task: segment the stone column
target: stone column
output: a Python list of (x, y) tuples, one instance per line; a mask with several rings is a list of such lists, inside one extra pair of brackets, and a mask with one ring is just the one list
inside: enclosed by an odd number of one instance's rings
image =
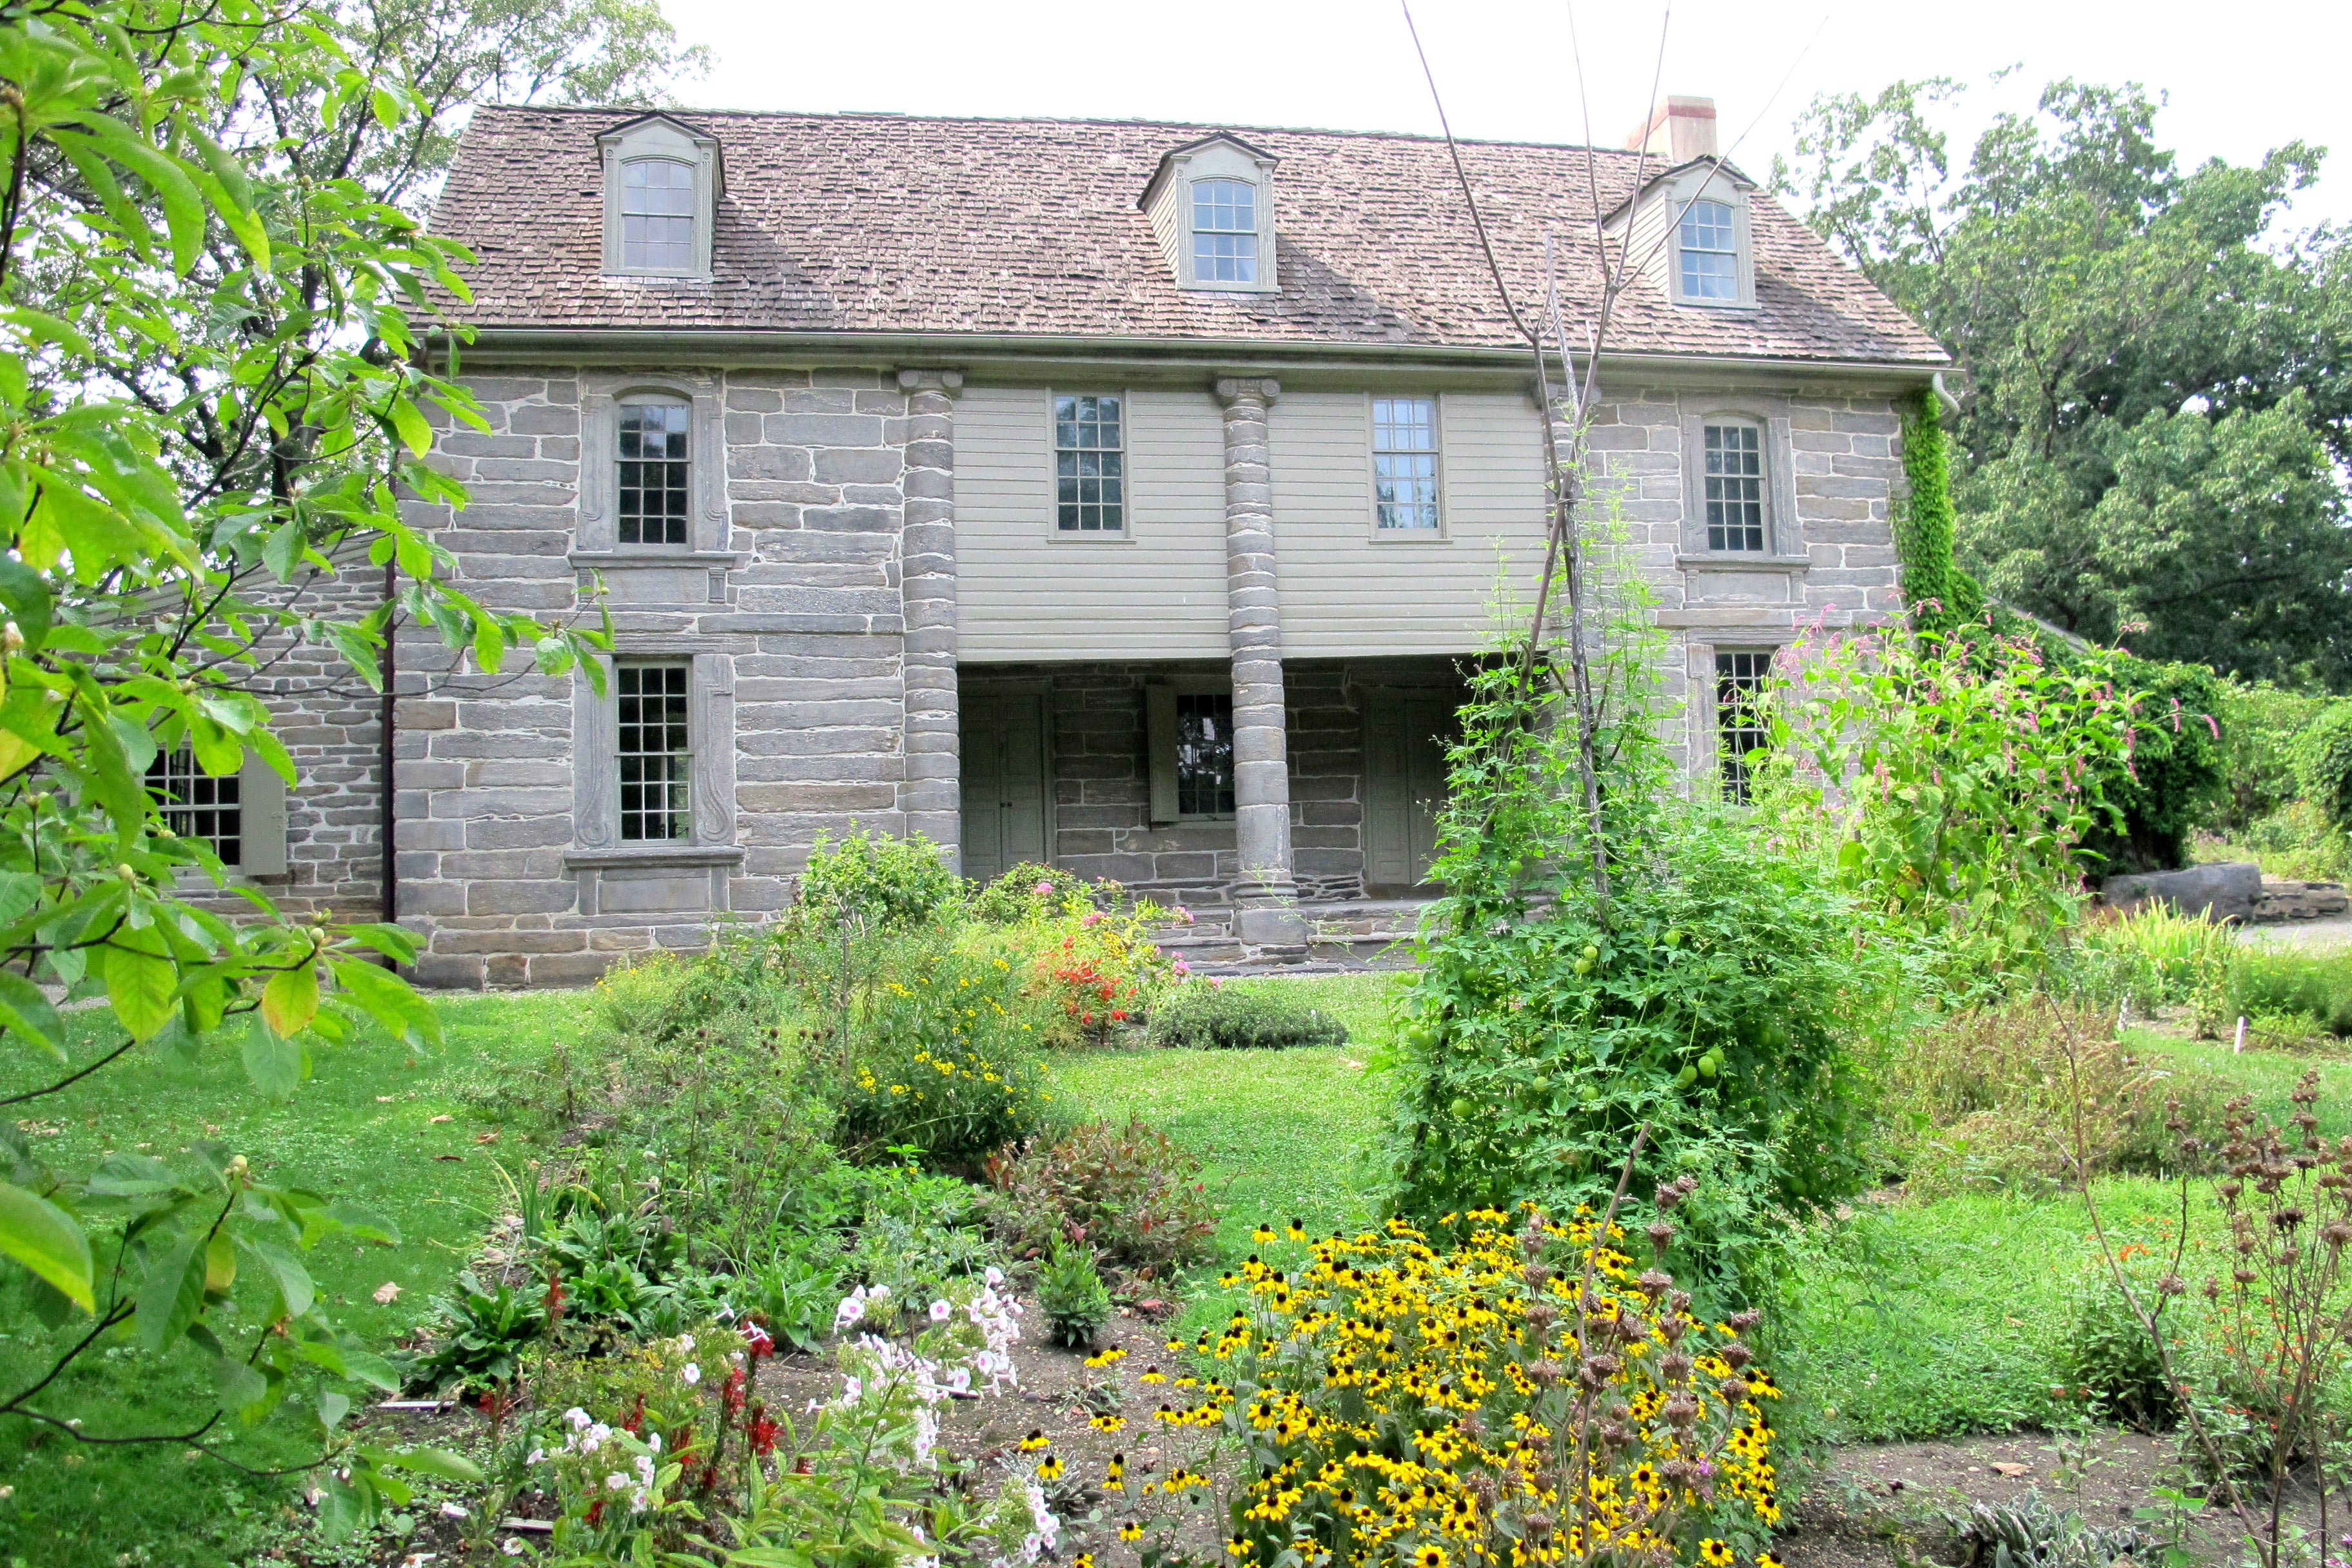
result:
[(950, 866), (960, 869), (961, 803), (954, 498), (953, 401), (964, 379), (954, 370), (900, 370), (897, 380), (908, 395), (902, 546), (903, 659), (905, 757), (901, 803), (906, 832), (929, 837), (942, 847)]
[(1233, 887), (1236, 935), (1250, 946), (1302, 947), (1306, 934), (1293, 882), (1284, 694), (1266, 411), (1280, 387), (1272, 378), (1223, 378), (1215, 383), (1216, 395), (1223, 406), (1229, 624), (1234, 704), (1235, 794), (1239, 873)]

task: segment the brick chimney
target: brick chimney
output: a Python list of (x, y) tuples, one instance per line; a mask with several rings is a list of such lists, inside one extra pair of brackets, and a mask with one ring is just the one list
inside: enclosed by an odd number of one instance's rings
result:
[(1643, 151), (1673, 166), (1717, 154), (1715, 102), (1710, 97), (1667, 96), (1629, 136), (1625, 143), (1627, 150)]

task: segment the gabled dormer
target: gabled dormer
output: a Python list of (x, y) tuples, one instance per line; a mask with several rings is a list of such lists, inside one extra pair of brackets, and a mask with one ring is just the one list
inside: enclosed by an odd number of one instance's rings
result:
[(1628, 150), (1648, 153), (1655, 170), (1608, 221), (1608, 233), (1626, 247), (1631, 260), (1677, 306), (1745, 310), (1756, 304), (1750, 210), (1755, 184), (1717, 154), (1713, 100), (1675, 96), (1665, 100), (1628, 140)]
[(598, 135), (604, 194), (603, 272), (613, 277), (707, 279), (710, 274), (716, 204), (723, 194), (723, 166), (718, 140), (667, 114), (656, 111), (625, 121)]
[(1217, 133), (1173, 149), (1164, 155), (1138, 203), (1151, 223), (1181, 288), (1234, 292), (1272, 292), (1279, 289), (1274, 219), (1274, 177), (1277, 159), (1233, 135)]

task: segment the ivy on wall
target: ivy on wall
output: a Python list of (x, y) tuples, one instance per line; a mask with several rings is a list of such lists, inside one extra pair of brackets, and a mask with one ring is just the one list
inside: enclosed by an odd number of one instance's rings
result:
[(1902, 413), (1903, 458), (1909, 489), (1908, 502), (1896, 510), (1895, 533), (1905, 595), (1924, 625), (1939, 626), (1974, 617), (1983, 610), (1982, 588), (1954, 562), (1954, 510), (1950, 492), (1948, 447), (1936, 393), (1924, 387)]

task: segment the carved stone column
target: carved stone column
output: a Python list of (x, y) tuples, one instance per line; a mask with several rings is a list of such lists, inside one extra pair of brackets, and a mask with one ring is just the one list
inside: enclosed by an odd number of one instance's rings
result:
[(897, 381), (908, 395), (908, 425), (905, 458), (902, 573), (905, 766), (900, 802), (907, 833), (923, 835), (941, 846), (951, 867), (961, 869), (960, 733), (954, 505), (954, 399), (964, 380), (959, 371), (900, 370)]
[(1229, 623), (1234, 712), (1236, 821), (1240, 869), (1233, 888), (1236, 936), (1252, 946), (1303, 947), (1305, 931), (1293, 881), (1283, 674), (1268, 437), (1268, 406), (1280, 391), (1276, 381), (1262, 378), (1224, 378), (1214, 388), (1223, 409)]

